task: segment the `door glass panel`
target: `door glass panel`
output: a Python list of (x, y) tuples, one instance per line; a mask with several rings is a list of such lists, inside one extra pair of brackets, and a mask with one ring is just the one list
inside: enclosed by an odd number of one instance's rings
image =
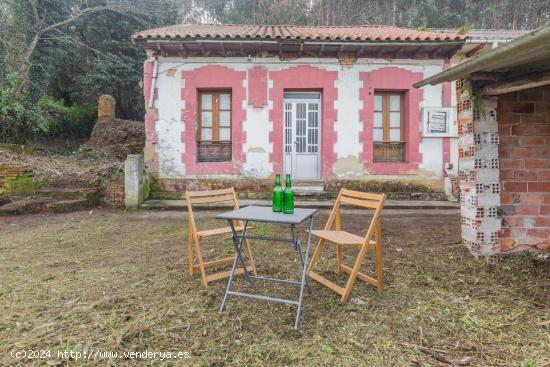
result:
[(231, 119), (231, 112), (229, 111), (220, 111), (220, 126), (227, 127), (231, 126), (230, 125)]
[(389, 113), (390, 121), (390, 127), (393, 128), (400, 128), (401, 124), (401, 113), (399, 112), (391, 112)]
[(382, 112), (374, 112), (374, 115), (373, 124), (375, 128), (381, 128), (383, 127), (383, 123)]
[(373, 140), (378, 142), (382, 142), (383, 140), (383, 129), (379, 128), (375, 128), (373, 131)]
[(220, 103), (219, 108), (223, 110), (229, 110), (231, 107), (231, 95), (229, 94), (220, 94)]
[(202, 127), (212, 127), (212, 112), (204, 112), (203, 110), (201, 117), (201, 121)]
[(399, 129), (390, 128), (390, 141), (393, 142), (397, 142), (401, 141), (401, 130)]
[(285, 103), (285, 152), (287, 153), (291, 153), (292, 151), (292, 104), (288, 103)]
[(220, 142), (221, 141), (230, 141), (230, 128), (220, 128), (219, 133)]
[(401, 96), (399, 95), (390, 95), (389, 100), (390, 98), (390, 111), (400, 111), (401, 107)]
[(212, 95), (210, 94), (202, 94), (201, 97), (201, 108), (204, 109), (211, 110), (212, 108)]
[(297, 106), (296, 113), (296, 118), (299, 119), (304, 119), (306, 116), (306, 104), (304, 103), (299, 103), (295, 105)]
[(382, 111), (383, 106), (382, 103), (382, 96), (380, 95), (375, 95), (374, 100), (374, 110), (377, 111)]
[(211, 141), (212, 139), (212, 129), (210, 128), (202, 128), (201, 131), (201, 141)]

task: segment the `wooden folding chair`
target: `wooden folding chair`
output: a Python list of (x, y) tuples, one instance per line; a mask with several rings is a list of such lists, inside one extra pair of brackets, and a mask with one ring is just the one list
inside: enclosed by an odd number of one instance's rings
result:
[[(337, 293), (341, 296), (341, 302), (346, 302), (350, 296), (354, 282), (358, 278), (377, 287), (379, 292), (383, 292), (382, 269), (381, 217), (382, 209), (387, 195), (367, 193), (342, 189), (337, 198), (324, 230), (313, 230), (311, 234), (319, 238), (319, 242), (313, 254), (308, 270), (308, 276)], [(340, 208), (344, 204), (365, 208), (374, 209), (374, 214), (365, 236), (361, 237), (341, 230)], [(313, 271), (326, 241), (336, 245), (337, 271), (349, 274), (345, 287), (341, 287), (317, 273)], [(367, 250), (374, 251), (376, 258), (376, 279), (359, 272)], [(342, 259), (342, 247), (352, 247), (360, 249), (352, 268), (344, 265)], [(331, 230), (334, 224), (335, 229)]]
[[(204, 286), (207, 287), (209, 282), (225, 278), (230, 276), (230, 270), (206, 275), (206, 269), (213, 268), (234, 263), (234, 256), (208, 262), (205, 262), (202, 255), (200, 240), (207, 237), (232, 233), (230, 226), (206, 230), (198, 231), (196, 225), (193, 213), (193, 205), (202, 204), (208, 204), (226, 202), (232, 202), (235, 210), (239, 209), (237, 197), (233, 188), (208, 191), (187, 191), (185, 195), (188, 207), (188, 250), (189, 272), (192, 277), (195, 269), (200, 270), (201, 279)], [(250, 264), (246, 269), (256, 275), (256, 269), (251, 250), (247, 239), (244, 239), (244, 245), (246, 248)], [(235, 229), (239, 232), (243, 230), (243, 223), (239, 221), (235, 225)], [(236, 270), (235, 274), (240, 274), (244, 273), (244, 269), (240, 268)], [(198, 262), (199, 263), (195, 264), (195, 255)]]

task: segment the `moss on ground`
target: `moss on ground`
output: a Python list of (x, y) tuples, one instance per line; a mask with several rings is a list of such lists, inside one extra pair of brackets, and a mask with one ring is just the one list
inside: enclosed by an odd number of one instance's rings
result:
[(45, 182), (38, 182), (33, 179), (33, 175), (30, 173), (20, 175), (14, 179), (10, 180), (5, 183), (1, 189), (5, 193), (15, 195), (31, 195), (36, 193), (40, 188), (45, 186)]
[[(133, 212), (95, 210), (68, 214), (6, 217), (0, 224), (0, 276), (2, 280), (0, 324), (0, 364), (14, 365), (9, 353), (12, 349), (82, 350), (86, 348), (121, 351), (189, 351), (192, 357), (182, 365), (215, 366), (381, 366), (442, 365), (431, 354), (459, 363), (483, 366), (547, 366), (550, 361), (550, 265), (529, 255), (505, 258), (495, 267), (473, 258), (459, 242), (459, 214), (442, 211), (386, 211), (383, 216), (385, 292), (380, 294), (364, 283), (357, 282), (350, 302), (342, 305), (335, 294), (315, 282), (306, 294), (300, 330), (293, 330), (294, 307), (231, 298), (224, 314), (218, 314), (227, 281), (213, 282), (207, 289), (202, 286), (198, 276), (190, 277), (186, 270), (186, 218), (184, 213), (159, 211)], [(288, 246), (251, 240), (258, 270), (262, 273), (278, 277), (297, 277), (299, 261)], [(232, 254), (229, 238), (220, 238), (204, 242), (204, 257), (211, 259)], [(284, 296), (296, 295), (294, 291), (270, 283), (249, 286), (240, 277), (235, 287)], [(365, 216), (360, 212), (346, 212), (342, 218), (343, 228), (359, 233), (365, 231)], [(334, 256), (327, 249), (317, 271), (335, 279)], [(214, 212), (197, 213), (199, 228), (212, 228), (221, 224), (213, 218)], [(262, 234), (280, 234), (281, 228), (269, 225), (258, 225), (255, 230)], [(315, 220), (315, 227), (321, 227), (329, 214), (322, 210)], [(150, 365), (174, 365), (172, 361), (155, 360)], [(106, 361), (96, 360), (85, 365), (106, 365)], [(299, 227), (300, 239), (304, 242), (305, 228)], [(372, 269), (372, 257), (368, 255), (367, 268)]]

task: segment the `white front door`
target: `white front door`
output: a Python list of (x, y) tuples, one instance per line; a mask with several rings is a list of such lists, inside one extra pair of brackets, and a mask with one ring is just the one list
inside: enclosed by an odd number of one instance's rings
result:
[(321, 149), (320, 145), (321, 137), (321, 106), (320, 93), (316, 92), (286, 92), (284, 100), (284, 165), (285, 174), (291, 174), (294, 179), (320, 179), (320, 155)]

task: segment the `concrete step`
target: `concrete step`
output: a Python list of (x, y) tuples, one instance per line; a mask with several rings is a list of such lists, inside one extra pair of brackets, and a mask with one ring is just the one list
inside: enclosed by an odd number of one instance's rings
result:
[[(458, 203), (446, 201), (402, 200), (387, 200), (384, 209), (439, 209), (458, 210), (460, 207)], [(141, 204), (140, 208), (145, 209), (162, 209), (187, 210), (187, 204), (185, 200), (168, 200), (150, 199)], [(318, 208), (327, 209), (333, 207), (335, 201), (327, 200), (295, 200), (295, 206), (305, 208)], [(194, 208), (198, 209), (207, 210), (232, 209), (231, 203), (221, 203), (219, 204), (213, 204), (195, 205)], [(253, 205), (270, 206), (271, 200), (250, 200), (244, 199), (238, 201), (241, 207)]]
[(86, 198), (74, 199), (62, 199), (51, 197), (22, 197), (11, 200), (10, 202), (0, 206), (0, 216), (8, 215), (31, 214), (49, 212), (68, 212), (88, 208), (94, 206)]
[(323, 185), (316, 185), (298, 184), (294, 184), (293, 187), (294, 194), (297, 196), (313, 196), (320, 195), (325, 193)]
[(37, 190), (37, 194), (42, 196), (71, 199), (69, 198), (80, 198), (85, 197), (91, 194), (97, 193), (97, 189), (93, 188), (73, 187), (45, 187)]

